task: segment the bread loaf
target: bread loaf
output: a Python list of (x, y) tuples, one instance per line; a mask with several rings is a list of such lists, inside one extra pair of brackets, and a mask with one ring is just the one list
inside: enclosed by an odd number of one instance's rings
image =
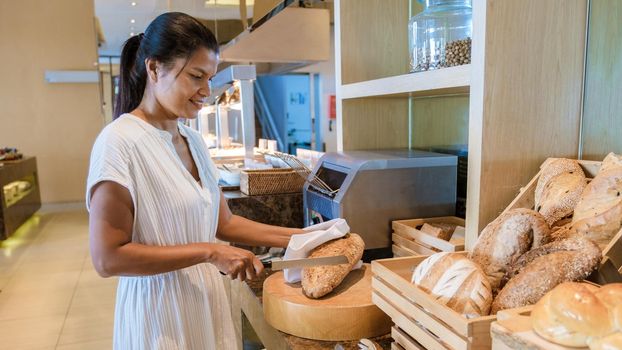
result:
[(545, 188), (549, 181), (555, 177), (564, 173), (579, 173), (585, 176), (581, 167), (576, 160), (561, 158), (548, 158), (541, 166), (541, 170), (535, 192), (535, 197), (536, 209), (538, 204), (542, 202), (542, 198)]
[(444, 223), (424, 223), (421, 228), (420, 231), (424, 232), (437, 238), (445, 240), (449, 240), (452, 236), (457, 226), (457, 225), (448, 224)]
[(360, 236), (354, 233), (350, 233), (342, 238), (327, 242), (317, 247), (310, 253), (309, 258), (344, 255), (349, 259), (347, 264), (319, 266), (310, 267), (302, 269), (302, 291), (307, 297), (314, 298), (319, 298), (329, 293), (340, 284), (352, 269), (355, 264), (361, 259), (365, 247), (364, 242)]
[(597, 175), (586, 187), (582, 194), (578, 204), (575, 208), (572, 223), (572, 228), (580, 235), (582, 235), (594, 241), (603, 249), (607, 246), (613, 236), (620, 230), (622, 219), (622, 167), (614, 167), (604, 171), (600, 171)]
[(572, 226), (570, 222), (560, 226), (553, 226), (551, 229), (551, 241), (556, 241), (563, 240), (569, 238), (577, 232), (572, 229)]
[(566, 240), (553, 242), (529, 252), (519, 259), (512, 269), (513, 276), (500, 291), (494, 300), (492, 306), (492, 314), (501, 310), (535, 304), (549, 291), (561, 283), (571, 281), (583, 280), (596, 269), (601, 259), (601, 251), (595, 243), (582, 237), (573, 237)]
[(550, 233), (548, 225), (540, 214), (532, 210), (520, 208), (511, 210), (501, 215), (484, 228), (475, 245), (470, 258), (481, 266), (489, 279), (493, 292), (500, 288), (502, 279), (511, 263), (521, 255), (531, 249), (546, 243), (550, 240)]
[(571, 216), (580, 198), (583, 191), (587, 185), (587, 179), (582, 171), (577, 171), (573, 172), (566, 172), (551, 178), (543, 188), (540, 201), (535, 203), (536, 211), (543, 215), (547, 223), (551, 226), (556, 222), (568, 216)]
[(467, 317), (477, 317), (489, 314), (492, 297), (491, 287), (484, 273), (479, 266), (471, 261), (464, 255), (457, 253), (440, 252), (429, 257), (420, 263), (415, 270), (412, 277), (412, 282), (435, 298), (439, 303), (444, 304)]
[(588, 287), (582, 283), (572, 283), (568, 282), (559, 285), (540, 300), (535, 306), (531, 314), (532, 326), (536, 333), (547, 340), (557, 344), (574, 347), (585, 347), (589, 338), (598, 338), (603, 337), (613, 332), (613, 326), (607, 316), (608, 310), (604, 304), (594, 293), (595, 287)]
[(611, 169), (617, 167), (621, 167), (622, 165), (622, 156), (616, 154), (612, 152), (610, 152), (603, 160), (601, 166), (599, 170), (599, 172), (603, 172)]

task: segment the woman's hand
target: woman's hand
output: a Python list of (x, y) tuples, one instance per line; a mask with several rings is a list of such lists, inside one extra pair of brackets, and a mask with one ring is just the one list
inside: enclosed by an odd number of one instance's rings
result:
[(222, 272), (226, 274), (232, 279), (239, 279), (243, 281), (254, 278), (263, 271), (263, 265), (259, 259), (250, 251), (226, 245), (220, 245), (212, 244), (207, 261), (208, 262), (214, 265)]

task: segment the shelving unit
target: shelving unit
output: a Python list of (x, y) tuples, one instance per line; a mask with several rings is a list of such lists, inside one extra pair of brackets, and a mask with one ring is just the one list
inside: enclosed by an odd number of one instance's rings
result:
[(343, 85), (340, 87), (341, 99), (363, 98), (370, 97), (426, 97), (461, 94), (468, 94), (469, 90), (471, 74), (471, 64), (411, 74), (406, 74)]
[(481, 229), (495, 218), (535, 173), (544, 159), (552, 156), (576, 158), (578, 153), (587, 9), (587, 1), (541, 0), (473, 0), (472, 64), (468, 65), (418, 73), (408, 74), (408, 53), (407, 28), (409, 18), (422, 9), (415, 0), (335, 0), (335, 30), (338, 148), (343, 150), (427, 147), (451, 144), (468, 144), (469, 160), (467, 198), (466, 249), (473, 246)]

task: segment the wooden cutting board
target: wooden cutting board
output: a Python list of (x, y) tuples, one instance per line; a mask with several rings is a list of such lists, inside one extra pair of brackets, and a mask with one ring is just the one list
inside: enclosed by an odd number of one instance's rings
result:
[(263, 310), (266, 321), (275, 328), (283, 332), (304, 338), (333, 341), (354, 340), (379, 336), (389, 333), (392, 323), (389, 317), (371, 302), (372, 289), (371, 284), (372, 271), (369, 264), (364, 264), (363, 268), (351, 272), (337, 288), (327, 295), (320, 299), (311, 299), (303, 295), (301, 283), (287, 284), (284, 280), (283, 272), (275, 273), (266, 279), (263, 286)]

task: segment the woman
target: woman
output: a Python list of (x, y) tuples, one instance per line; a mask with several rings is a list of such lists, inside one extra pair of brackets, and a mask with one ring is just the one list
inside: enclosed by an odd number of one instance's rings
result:
[(122, 51), (119, 95), (115, 110), (116, 119), (100, 133), (93, 148), (87, 187), (87, 204), (90, 214), (90, 243), (93, 263), (100, 276), (120, 276), (115, 314), (114, 349), (229, 349), (237, 346), (234, 334), (229, 305), (219, 271), (239, 280), (252, 279), (263, 270), (260, 261), (249, 251), (215, 243), (215, 238), (250, 245), (286, 247), (291, 235), (302, 230), (260, 224), (232, 214), (217, 185), (218, 175), (200, 134), (178, 123), (178, 118), (194, 118), (209, 94), (209, 80), (216, 72), (218, 61), (218, 44), (212, 33), (193, 17), (180, 13), (166, 13), (155, 19), (143, 34), (129, 38)]

